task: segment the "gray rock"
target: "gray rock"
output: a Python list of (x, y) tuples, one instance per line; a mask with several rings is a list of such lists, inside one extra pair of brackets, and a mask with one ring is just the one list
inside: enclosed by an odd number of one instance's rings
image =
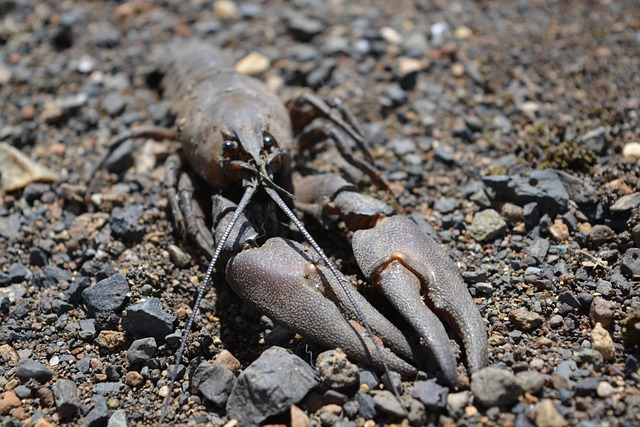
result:
[(539, 373), (539, 372), (527, 370), (516, 373), (516, 380), (522, 389), (522, 390), (531, 394), (535, 395), (542, 391), (542, 389), (544, 386), (547, 376)]
[(102, 107), (111, 117), (115, 117), (121, 114), (124, 110), (126, 106), (127, 102), (126, 98), (122, 94), (118, 92), (114, 92), (109, 94), (103, 99), (102, 103)]
[(301, 14), (292, 12), (288, 14), (287, 26), (289, 30), (296, 39), (303, 42), (308, 42), (323, 31), (324, 25), (321, 21), (307, 17)]
[(101, 427), (108, 423), (109, 417), (109, 413), (106, 398), (101, 395), (96, 395), (91, 399), (94, 403), (94, 407), (87, 415), (84, 419), (82, 426), (85, 427)]
[(612, 213), (617, 213), (626, 212), (636, 208), (640, 205), (640, 192), (639, 192), (623, 196), (610, 206), (609, 209)]
[(153, 357), (158, 347), (155, 338), (151, 337), (148, 337), (136, 340), (132, 343), (127, 352), (127, 361), (130, 365), (134, 365), (143, 363)]
[(603, 125), (589, 131), (580, 138), (580, 142), (584, 144), (591, 150), (597, 154), (600, 155), (604, 154), (609, 145), (609, 138), (608, 131)]
[(458, 199), (453, 197), (449, 198), (441, 198), (436, 200), (434, 204), (434, 210), (444, 214), (450, 213), (454, 211), (457, 207)]
[(16, 376), (20, 379), (21, 383), (25, 383), (31, 379), (34, 379), (42, 384), (48, 382), (53, 376), (52, 372), (45, 365), (38, 361), (29, 359), (19, 361), (16, 367)]
[(173, 330), (173, 324), (177, 318), (165, 312), (162, 307), (162, 303), (157, 297), (152, 297), (126, 309), (122, 317), (122, 325), (126, 332), (133, 336), (134, 338), (153, 337), (158, 341), (162, 341), (166, 335), (170, 334)]
[(388, 146), (396, 155), (400, 156), (404, 156), (408, 154), (416, 152), (416, 143), (412, 139), (406, 138), (400, 138), (389, 141)]
[(221, 365), (217, 365), (206, 362), (202, 362), (195, 370), (191, 379), (191, 387), (201, 393), (205, 398), (213, 403), (218, 407), (223, 408), (227, 402), (232, 389), (236, 380), (235, 375), (229, 370)]
[(65, 379), (59, 379), (53, 386), (53, 393), (54, 393), (57, 411), (60, 415), (62, 419), (68, 418), (77, 413), (80, 408), (80, 406), (77, 395), (77, 387), (73, 381)]
[(425, 406), (428, 411), (435, 411), (444, 409), (446, 406), (449, 389), (438, 384), (432, 380), (427, 381), (415, 381), (412, 392), (412, 396), (420, 400)]
[(377, 409), (385, 413), (398, 417), (403, 417), (405, 413), (403, 408), (396, 398), (394, 394), (390, 391), (386, 390), (382, 390), (373, 392), (373, 400)]
[(20, 262), (15, 262), (17, 263), (12, 264), (7, 271), (9, 278), (12, 283), (20, 283), (24, 281), (32, 278), (33, 273)]
[(239, 376), (228, 400), (226, 409), (230, 417), (238, 419), (241, 426), (253, 426), (257, 425), (270, 416), (281, 413), (289, 409), (290, 405), (295, 404), (302, 400), (307, 393), (318, 384), (312, 368), (300, 358), (279, 347), (272, 347), (266, 351)]
[(475, 214), (470, 229), (471, 235), (477, 242), (487, 242), (492, 241), (502, 236), (507, 231), (507, 225), (498, 212), (492, 209), (486, 209)]
[(127, 295), (130, 290), (126, 277), (122, 274), (117, 273), (100, 281), (93, 286), (86, 289), (82, 292), (82, 298), (87, 308), (88, 315), (96, 319), (96, 327), (101, 330), (114, 326), (117, 322), (116, 314), (121, 312), (125, 305), (127, 299)]
[(623, 257), (620, 265), (620, 269), (623, 274), (629, 278), (640, 275), (640, 248), (629, 248), (625, 253)]
[(536, 202), (541, 210), (549, 213), (554, 217), (556, 213), (567, 211), (570, 197), (568, 192), (558, 174), (553, 170), (535, 170), (526, 175), (500, 176), (488, 176), (483, 178), (483, 183), (495, 191), (497, 198), (523, 206), (529, 203)]
[(550, 242), (546, 239), (538, 237), (530, 244), (527, 249), (527, 253), (533, 257), (539, 263), (543, 262), (547, 255), (548, 251), (550, 247)]
[(121, 392), (124, 388), (124, 383), (117, 381), (119, 382), (106, 382), (98, 383), (94, 384), (92, 391), (97, 394), (105, 395), (114, 394)]
[(516, 403), (523, 391), (512, 372), (492, 367), (487, 367), (477, 372), (472, 375), (471, 388), (476, 400), (485, 407), (500, 406), (509, 406)]
[(42, 277), (42, 286), (46, 287), (50, 287), (62, 282), (69, 282), (72, 278), (71, 273), (61, 268), (53, 266), (45, 266)]
[(602, 378), (596, 377), (589, 377), (587, 378), (583, 378), (579, 380), (576, 385), (575, 394), (578, 396), (595, 396), (597, 392), (597, 388), (600, 381), (602, 381)]
[(371, 419), (375, 417), (377, 413), (374, 400), (371, 396), (362, 392), (358, 391), (356, 394), (355, 398), (359, 406), (358, 410), (358, 414), (362, 417), (366, 419)]
[(107, 425), (107, 427), (127, 427), (126, 415), (126, 411), (124, 409), (120, 409), (115, 411), (114, 412), (109, 419)]
[(114, 237), (119, 239), (124, 242), (138, 242), (142, 240), (146, 231), (146, 226), (138, 223), (140, 215), (139, 208), (135, 205), (128, 205), (123, 208), (116, 211), (113, 215), (110, 222), (111, 233)]

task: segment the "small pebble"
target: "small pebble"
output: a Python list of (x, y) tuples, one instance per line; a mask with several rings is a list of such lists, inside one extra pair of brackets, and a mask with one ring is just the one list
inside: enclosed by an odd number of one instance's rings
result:
[(241, 364), (238, 360), (232, 353), (225, 349), (224, 349), (214, 358), (213, 363), (224, 367), (229, 370), (235, 374), (239, 372), (241, 368)]
[(615, 388), (610, 384), (606, 381), (600, 381), (597, 386), (597, 390), (596, 391), (598, 396), (602, 398), (607, 398), (612, 396), (615, 392)]
[(543, 321), (542, 317), (537, 313), (528, 310), (524, 308), (520, 308), (512, 311), (509, 314), (509, 320), (519, 329), (525, 332), (530, 332), (536, 329), (542, 325)]
[(237, 62), (235, 66), (235, 71), (241, 74), (252, 76), (258, 75), (265, 72), (269, 69), (271, 63), (269, 57), (257, 51), (253, 51)]
[(476, 213), (473, 218), (472, 223), (469, 229), (474, 240), (481, 242), (490, 242), (502, 236), (507, 231), (507, 225), (498, 212), (492, 209), (489, 209)]
[(602, 297), (595, 297), (592, 302), (590, 308), (589, 315), (592, 326), (597, 323), (601, 323), (602, 327), (607, 330), (610, 328), (614, 313), (610, 303)]
[(121, 322), (124, 330), (135, 338), (149, 337), (153, 337), (158, 341), (162, 341), (166, 335), (170, 334), (173, 330), (173, 325), (176, 319), (176, 315), (171, 315), (163, 310), (161, 299), (154, 297), (143, 300), (144, 301), (128, 307), (123, 313)]
[(398, 417), (404, 417), (404, 411), (400, 404), (397, 400), (392, 392), (387, 390), (380, 390), (378, 391), (372, 392), (373, 396), (373, 399), (377, 409), (388, 414)]
[(136, 340), (132, 343), (127, 352), (127, 362), (131, 365), (141, 364), (153, 357), (158, 347), (155, 338), (151, 337)]
[(564, 427), (568, 425), (568, 423), (564, 418), (558, 411), (555, 406), (552, 400), (548, 399), (543, 399), (539, 405), (536, 411), (535, 416), (535, 422), (537, 427)]
[(201, 393), (205, 398), (213, 403), (220, 408), (224, 408), (236, 380), (235, 375), (229, 370), (220, 365), (211, 364), (207, 362), (202, 362), (195, 370), (192, 376), (191, 381), (192, 387)]
[(481, 370), (473, 374), (471, 380), (471, 389), (477, 402), (487, 407), (498, 406), (509, 406), (516, 403), (523, 391), (512, 372), (497, 368), (489, 367)]
[(144, 384), (145, 383), (145, 379), (144, 378), (139, 372), (135, 371), (128, 371), (125, 375), (125, 383), (130, 386), (133, 387), (138, 387)]
[(600, 352), (606, 361), (614, 360), (615, 355), (615, 346), (611, 337), (609, 333), (600, 323), (596, 323), (596, 324), (591, 333), (592, 348)]

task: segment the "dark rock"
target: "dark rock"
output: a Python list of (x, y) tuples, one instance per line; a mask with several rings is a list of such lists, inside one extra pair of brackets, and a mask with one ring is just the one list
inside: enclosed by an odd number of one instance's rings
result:
[(133, 140), (129, 139), (124, 142), (114, 150), (104, 162), (104, 166), (111, 172), (118, 173), (123, 172), (132, 167), (134, 163), (133, 159), (133, 155), (135, 147)]
[(530, 244), (527, 250), (528, 254), (535, 258), (538, 264), (544, 261), (547, 255), (548, 251), (550, 247), (550, 242), (543, 238), (537, 238)]
[(325, 392), (322, 397), (322, 405), (335, 404), (341, 406), (348, 402), (348, 396), (336, 390), (330, 389)]
[(598, 370), (602, 367), (604, 363), (604, 359), (603, 355), (599, 351), (592, 349), (584, 349), (579, 352), (575, 354), (574, 358), (578, 363), (583, 364), (588, 364), (593, 366), (593, 369)]
[(48, 257), (45, 251), (40, 248), (36, 247), (31, 250), (29, 257), (29, 264), (33, 266), (37, 266), (41, 267), (46, 265)]
[(307, 393), (318, 384), (313, 371), (306, 362), (282, 348), (272, 347), (266, 351), (239, 376), (229, 398), (226, 408), (230, 417), (238, 419), (240, 425), (257, 425), (270, 416), (281, 413), (304, 398)]
[(126, 332), (133, 336), (134, 338), (153, 337), (158, 341), (162, 341), (166, 335), (170, 334), (173, 330), (173, 324), (177, 318), (169, 314), (163, 310), (162, 303), (158, 298), (152, 297), (132, 306), (128, 307), (123, 314), (122, 319), (122, 325)]
[(602, 381), (602, 378), (596, 377), (589, 377), (578, 380), (575, 391), (575, 396), (595, 396), (597, 391), (598, 382)]
[(462, 275), (466, 283), (470, 284), (474, 284), (487, 281), (489, 277), (489, 272), (483, 268), (478, 270), (467, 270), (462, 272)]
[(330, 58), (321, 60), (318, 66), (313, 69), (305, 78), (306, 84), (312, 88), (317, 88), (327, 83), (331, 78), (331, 76), (337, 65), (336, 61)]
[(12, 283), (20, 283), (26, 280), (32, 279), (33, 273), (21, 263), (17, 262), (12, 264), (7, 271), (7, 273)]
[(620, 271), (626, 276), (630, 278), (640, 276), (640, 248), (629, 248), (625, 253), (621, 261), (620, 267)]
[(13, 392), (21, 399), (30, 398), (32, 393), (32, 389), (24, 385), (20, 385), (13, 389)]
[(65, 379), (58, 379), (53, 386), (57, 411), (63, 420), (70, 417), (77, 413), (80, 408), (80, 404), (77, 395), (77, 387), (73, 381)]
[(425, 406), (428, 411), (438, 411), (444, 409), (446, 405), (449, 389), (438, 384), (432, 380), (427, 381), (415, 381), (412, 392), (412, 396), (420, 400)]
[(129, 205), (116, 211), (110, 221), (111, 232), (114, 237), (126, 242), (138, 242), (142, 240), (146, 231), (145, 225), (139, 223), (140, 212), (136, 205)]
[(153, 357), (158, 347), (155, 338), (151, 337), (136, 340), (132, 343), (127, 352), (127, 362), (131, 365), (135, 365), (143, 363)]
[(371, 371), (365, 370), (361, 370), (359, 376), (359, 380), (361, 385), (365, 385), (371, 390), (376, 389), (379, 383), (379, 380), (376, 374)]
[(360, 416), (366, 419), (371, 419), (375, 417), (377, 413), (375, 406), (375, 403), (372, 397), (369, 395), (359, 391), (356, 394), (355, 398), (359, 405), (359, 409), (358, 412)]
[(23, 197), (28, 203), (32, 203), (36, 200), (40, 200), (45, 193), (51, 190), (51, 185), (49, 184), (35, 182), (30, 184), (25, 188), (23, 193)]
[(381, 390), (373, 392), (373, 400), (377, 409), (387, 414), (397, 417), (404, 417), (405, 411), (392, 392), (387, 390)]
[(523, 206), (533, 202), (537, 203), (542, 211), (548, 212), (555, 216), (556, 213), (567, 211), (570, 197), (565, 186), (556, 171), (552, 170), (535, 170), (526, 175), (503, 176), (488, 176), (483, 178), (483, 182), (495, 191), (498, 198), (507, 201)]
[(523, 391), (521, 387), (516, 380), (515, 376), (510, 372), (499, 368), (488, 367), (477, 372), (472, 375), (471, 388), (477, 402), (486, 407), (499, 406), (509, 406), (517, 402), (519, 397)]
[(82, 294), (84, 290), (90, 287), (91, 283), (91, 278), (82, 276), (72, 282), (66, 293), (68, 295), (68, 299), (71, 304), (76, 305), (82, 301)]
[(590, 150), (599, 155), (605, 154), (609, 144), (609, 138), (607, 129), (603, 125), (594, 129), (587, 132), (587, 133), (580, 137), (580, 142), (586, 145)]
[(213, 364), (206, 362), (202, 362), (195, 370), (191, 379), (191, 387), (201, 393), (205, 398), (213, 403), (220, 408), (223, 408), (227, 402), (236, 380), (235, 375), (229, 370), (222, 366)]
[(53, 375), (49, 368), (40, 362), (30, 359), (25, 359), (17, 363), (16, 370), (16, 374), (22, 383), (25, 383), (31, 379), (34, 379), (42, 384), (46, 383), (51, 379)]
[[(106, 425), (109, 421), (109, 413), (106, 398), (101, 395), (95, 395), (92, 399), (94, 406), (84, 419), (83, 427), (102, 427)], [(108, 425), (111, 427), (111, 424)]]
[(524, 205), (523, 210), (525, 226), (527, 230), (530, 230), (539, 224), (540, 216), (537, 202), (531, 202), (533, 203), (528, 203)]
[(125, 305), (127, 299), (127, 295), (130, 290), (126, 277), (121, 274), (116, 274), (100, 281), (93, 286), (86, 289), (82, 292), (82, 298), (87, 308), (88, 315), (96, 319), (96, 325), (98, 329), (106, 329), (114, 325), (117, 321), (116, 314), (121, 312)]
[(590, 232), (590, 236), (593, 247), (596, 249), (600, 248), (601, 246), (614, 240), (615, 238), (615, 234), (613, 230), (609, 226), (605, 225), (598, 224), (593, 226)]
[(50, 287), (58, 284), (62, 282), (67, 282), (71, 280), (72, 276), (70, 272), (61, 268), (53, 266), (46, 266), (43, 272), (43, 277), (42, 286), (46, 287)]

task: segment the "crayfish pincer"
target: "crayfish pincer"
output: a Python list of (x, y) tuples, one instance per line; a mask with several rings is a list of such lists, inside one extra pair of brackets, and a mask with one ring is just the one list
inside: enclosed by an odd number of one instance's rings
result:
[[(371, 196), (363, 194), (340, 174), (310, 174), (292, 179), (292, 169), (309, 170), (293, 163), (294, 154), (320, 139), (332, 143), (345, 161), (366, 175), (381, 190), (387, 186), (375, 167), (354, 117), (339, 101), (329, 104), (306, 92), (284, 104), (257, 79), (235, 73), (229, 55), (200, 41), (178, 40), (164, 46), (156, 66), (163, 75), (162, 88), (176, 116), (177, 137), (182, 143), (182, 156), (169, 156), (165, 182), (177, 230), (194, 242), (212, 259), (195, 303), (194, 316), (218, 260), (233, 291), (274, 321), (326, 347), (340, 347), (357, 362), (381, 370), (393, 369), (410, 379), (424, 363), (417, 356), (415, 331), (434, 355), (446, 384), (457, 385), (457, 364), (453, 347), (441, 318), (461, 337), (470, 371), (480, 370), (487, 362), (487, 336), (484, 322), (455, 265), (437, 244), (407, 217), (394, 215), (393, 207)], [(384, 295), (415, 332), (401, 331), (361, 295), (336, 268), (289, 206), (311, 217), (339, 219), (354, 232), (352, 242), (354, 256), (366, 279)], [(193, 197), (193, 183), (188, 174), (179, 172), (183, 160), (214, 189), (211, 231), (205, 223), (203, 210)], [(283, 222), (274, 213), (276, 205), (297, 228), (305, 244), (277, 236), (264, 241), (264, 230), (275, 229)], [(175, 364), (179, 363), (186, 340), (186, 331)], [(367, 333), (363, 333), (350, 320), (361, 323)], [(194, 317), (190, 318), (185, 330), (190, 330)]]

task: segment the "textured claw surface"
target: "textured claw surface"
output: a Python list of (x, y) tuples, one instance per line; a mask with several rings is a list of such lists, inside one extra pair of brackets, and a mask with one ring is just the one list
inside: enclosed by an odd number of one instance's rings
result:
[[(362, 271), (371, 282), (375, 283), (397, 309), (428, 343), (437, 359), (448, 381), (454, 385), (457, 381), (455, 371), (455, 361), (451, 344), (440, 321), (433, 313), (447, 320), (462, 337), (470, 370), (476, 372), (487, 364), (487, 334), (483, 320), (456, 267), (439, 245), (408, 218), (399, 215), (382, 219), (376, 227), (355, 232), (353, 239), (354, 255)], [(421, 294), (426, 299), (427, 305), (422, 301)], [(421, 325), (425, 321), (429, 325)]]
[[(373, 365), (376, 369), (382, 369), (382, 364), (370, 339), (362, 336), (344, 317), (337, 305), (326, 296), (338, 293), (328, 279), (331, 275), (321, 267), (312, 262), (312, 257), (306, 253), (300, 244), (280, 238), (271, 238), (261, 248), (244, 250), (229, 261), (226, 272), (229, 284), (240, 297), (254, 304), (256, 308), (284, 326), (309, 338), (327, 347), (340, 347), (351, 357), (361, 363)], [(385, 359), (390, 368), (407, 377), (415, 374), (415, 368), (389, 351), (383, 348)], [(375, 316), (365, 311), (365, 316), (375, 330), (374, 320)], [(408, 344), (400, 343), (400, 347), (408, 348)], [(363, 305), (366, 301), (362, 298), (357, 301)], [(362, 311), (374, 310), (371, 306)]]

